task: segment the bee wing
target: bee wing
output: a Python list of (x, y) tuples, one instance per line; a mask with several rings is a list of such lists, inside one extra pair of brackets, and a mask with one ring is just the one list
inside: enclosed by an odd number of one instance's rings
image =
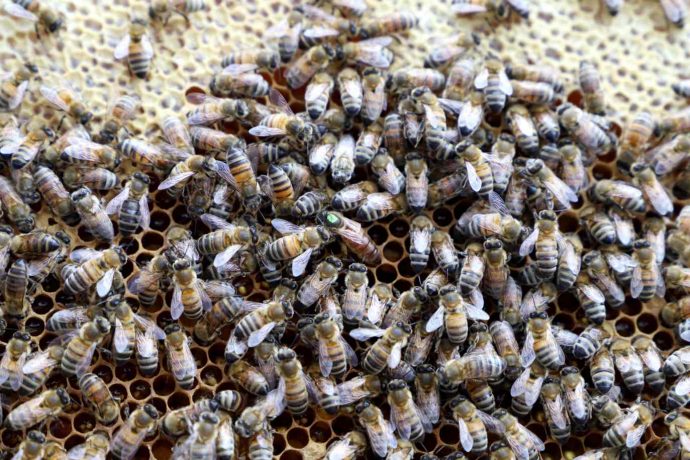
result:
[(359, 63), (379, 68), (388, 68), (391, 64), (391, 54), (383, 52), (383, 48), (379, 46), (366, 47), (360, 44), (355, 60)]
[(176, 379), (182, 379), (190, 374), (196, 374), (196, 363), (189, 347), (188, 342), (184, 341), (180, 352), (169, 353), (171, 371)]
[(633, 448), (639, 444), (642, 437), (646, 429), (646, 425), (640, 425), (627, 432), (626, 439), (626, 447)]
[(519, 252), (520, 256), (525, 257), (531, 254), (538, 239), (539, 235), (539, 231), (538, 227), (535, 227), (531, 234), (524, 240), (520, 247)]
[[(330, 85), (329, 83), (317, 83), (319, 84), (310, 83), (307, 87), (305, 93), (305, 100), (308, 103), (317, 99), (322, 95), (327, 92)], [(332, 148), (331, 144), (327, 146)]]
[(333, 364), (329, 356), (328, 345), (325, 340), (319, 340), (318, 350), (319, 356), (319, 365), (321, 373), (324, 377), (328, 377), (330, 375), (333, 365)]
[(15, 153), (23, 142), (25, 138), (18, 135), (16, 136), (12, 136), (11, 143), (5, 135), (5, 140), (9, 142), (9, 143), (5, 145), (0, 149), (0, 153), (4, 155), (10, 155)]
[(76, 446), (70, 449), (67, 453), (67, 459), (70, 460), (80, 460), (84, 459), (84, 455), (86, 452), (87, 445), (85, 443)]
[(182, 302), (182, 290), (177, 283), (174, 288), (170, 309), (171, 318), (176, 321), (182, 314), (184, 310), (184, 306)]
[(111, 269), (106, 271), (102, 278), (97, 282), (96, 288), (97, 294), (101, 297), (105, 297), (111, 289), (113, 280), (115, 275), (115, 269)]
[(387, 360), (387, 364), (390, 369), (394, 369), (400, 364), (402, 356), (402, 352), (403, 344), (402, 342), (397, 342), (392, 348)]
[(154, 355), (156, 351), (156, 338), (151, 330), (147, 330), (144, 332), (138, 331), (135, 337), (137, 352), (141, 357), (150, 357)]
[(124, 328), (122, 323), (119, 318), (115, 318), (115, 330), (113, 336), (113, 343), (114, 347), (117, 352), (123, 352), (127, 350), (129, 343), (126, 331)]
[(681, 376), (675, 384), (675, 392), (680, 396), (684, 396), (690, 393), (690, 375), (686, 374)]
[(595, 302), (600, 304), (605, 302), (605, 297), (603, 293), (597, 287), (593, 285), (587, 284), (588, 285), (583, 285), (577, 288), (582, 292), (583, 296), (584, 295), (591, 300)]
[(489, 321), (489, 315), (480, 308), (466, 302), (465, 308), (467, 315), (470, 319), (477, 321)]
[(259, 137), (271, 137), (285, 135), (286, 131), (282, 129), (278, 128), (273, 128), (261, 125), (253, 127), (249, 130), (249, 134)]
[(480, 125), (483, 118), (483, 108), (481, 105), (477, 105), (467, 102), (465, 102), (458, 116), (458, 130), (465, 132), (474, 133)]
[(686, 451), (690, 451), (690, 435), (684, 431), (679, 431), (679, 437), (681, 444), (682, 448)]
[(484, 68), (477, 74), (474, 80), (474, 84), (475, 88), (481, 90), (487, 87), (488, 83), (488, 78), (489, 74), (488, 69)]
[(371, 301), (369, 303), (369, 307), (367, 311), (367, 319), (374, 324), (379, 324), (383, 317), (386, 305), (386, 302), (380, 299), (376, 293), (373, 293)]
[(660, 215), (667, 215), (673, 212), (673, 204), (667, 192), (658, 180), (654, 179), (652, 186), (645, 187), (645, 192), (647, 193), (649, 201)]
[(126, 34), (118, 43), (114, 51), (113, 55), (116, 60), (121, 60), (128, 56), (129, 52), (129, 48), (131, 40), (129, 34)]
[(685, 18), (686, 14), (686, 6), (684, 0), (659, 0), (665, 15), (669, 21), (675, 24), (682, 24)]
[(359, 363), (358, 358), (355, 352), (349, 344), (345, 340), (343, 337), (339, 337), (339, 341), (345, 352), (347, 360), (351, 367), (356, 367)]
[(289, 24), (287, 19), (284, 19), (265, 30), (263, 36), (266, 38), (278, 38), (284, 35), (290, 28)]
[(329, 27), (319, 26), (315, 26), (305, 29), (303, 35), (310, 38), (320, 38), (337, 36), (339, 34), (338, 30)]
[[(364, 96), (366, 100), (372, 100), (361, 108), (370, 119), (376, 119), (385, 108), (386, 104), (385, 91), (385, 82), (381, 81), (374, 89), (373, 91), (367, 88), (364, 89)], [(375, 103), (373, 101), (381, 101)]]
[(269, 92), (269, 101), (279, 109), (284, 112), (290, 115), (294, 115), (294, 113), (289, 105), (287, 101), (280, 91), (272, 88)]
[(518, 378), (514, 381), (510, 391), (511, 397), (516, 397), (521, 395), (525, 393), (527, 389), (526, 385), (530, 375), (531, 371), (530, 367), (528, 365), (522, 372)]
[(84, 355), (83, 359), (79, 361), (76, 367), (75, 372), (76, 376), (80, 376), (85, 373), (92, 360), (95, 351), (97, 347), (98, 343), (93, 343), (89, 347)]
[(292, 260), (292, 273), (294, 277), (298, 277), (302, 275), (306, 269), (312, 253), (313, 249), (309, 248), (298, 256)]
[(343, 87), (348, 94), (355, 100), (361, 101), (362, 97), (362, 86), (360, 80), (348, 80), (343, 83)]
[(499, 89), (507, 96), (511, 96), (513, 93), (513, 87), (504, 70), (498, 71), (499, 85)]
[(163, 340), (166, 335), (164, 331), (159, 327), (158, 327), (154, 321), (149, 318), (134, 314), (134, 319), (137, 324), (145, 331), (151, 331), (155, 339), (159, 340)]
[(140, 218), (139, 222), (142, 229), (147, 230), (150, 224), (150, 211), (148, 205), (148, 198), (146, 194), (140, 198), (139, 204), (140, 210)]
[(187, 121), (189, 125), (205, 125), (213, 123), (224, 119), (225, 115), (219, 111), (213, 110), (197, 110), (187, 113)]
[(467, 173), (467, 177), (472, 190), (476, 192), (480, 190), (482, 186), (482, 182), (477, 173), (473, 165), (469, 162), (465, 160), (465, 165)]
[(142, 54), (145, 59), (150, 59), (154, 56), (154, 52), (153, 47), (149, 38), (148, 35), (144, 35), (141, 40), (142, 50)]
[(643, 286), (642, 280), (643, 270), (640, 265), (636, 265), (632, 273), (632, 277), (630, 283), (630, 293), (632, 298), (638, 298), (641, 292), (642, 292)]
[(69, 111), (69, 105), (62, 100), (59, 95), (57, 90), (46, 85), (42, 85), (39, 89), (44, 98), (54, 105), (60, 109), (64, 111)]
[(566, 400), (567, 400), (570, 408), (574, 415), (579, 418), (582, 418), (586, 415), (587, 407), (586, 405), (581, 403), (581, 401), (585, 401), (588, 396), (584, 387), (584, 382), (580, 381), (573, 391), (565, 391)]
[(17, 108), (22, 101), (27, 88), (28, 88), (29, 80), (20, 83), (17, 88), (15, 94), (8, 102), (8, 106), (11, 111)]
[(129, 195), (129, 184), (124, 187), (122, 191), (111, 200), (107, 205), (105, 210), (108, 215), (118, 214), (122, 205)]
[(78, 142), (68, 146), (63, 150), (62, 154), (71, 158), (83, 161), (92, 162), (96, 162), (100, 161), (99, 151), (103, 149), (103, 145), (78, 138), (74, 138), (79, 140)]
[(470, 452), (474, 444), (474, 441), (465, 422), (462, 418), (458, 417), (456, 419), (458, 424), (459, 432), (459, 437), (462, 447), (466, 452)]
[(43, 352), (36, 353), (27, 360), (24, 364), (21, 369), (22, 373), (27, 374), (31, 374), (56, 365), (59, 362), (50, 357), (49, 351), (41, 351)]
[(529, 451), (527, 446), (521, 444), (521, 440), (511, 435), (509, 436), (505, 436), (505, 439), (510, 447), (514, 451), (515, 455), (518, 460), (529, 460)]
[(500, 224), (498, 224), (492, 219), (486, 219), (483, 214), (474, 215), (470, 218), (470, 222), (472, 226), (476, 225), (484, 230), (489, 233), (498, 234), (501, 230)]
[(385, 331), (384, 329), (376, 328), (360, 327), (362, 328), (357, 328), (350, 331), (350, 336), (356, 340), (361, 341), (366, 341), (372, 338), (376, 337), (380, 337), (384, 335)]
[(282, 377), (279, 381), (277, 388), (269, 392), (261, 403), (262, 408), (265, 408), (267, 418), (271, 419), (276, 417), (284, 411), (286, 406), (285, 392), (286, 386), (285, 381)]
[(462, 112), (468, 104), (465, 102), (451, 99), (443, 98), (438, 98), (438, 101), (442, 108), (448, 113), (454, 114), (456, 116), (462, 113)]
[(551, 419), (555, 426), (561, 429), (565, 429), (567, 427), (568, 423), (565, 413), (562, 399), (559, 393), (553, 400), (549, 399), (545, 399), (544, 401), (546, 408), (550, 413)]
[(158, 185), (158, 190), (163, 190), (171, 188), (176, 185), (182, 182), (187, 180), (196, 174), (194, 171), (186, 171), (188, 172), (183, 172), (167, 178)]
[(530, 406), (534, 405), (539, 398), (540, 393), (542, 385), (544, 378), (542, 377), (537, 377), (532, 385), (527, 385), (524, 395), (526, 404)]
[(521, 359), (522, 365), (526, 367), (531, 365), (534, 360), (536, 356), (534, 349), (534, 339), (533, 335), (531, 331), (527, 331), (525, 339), (521, 353)]
[(339, 396), (339, 401), (341, 405), (348, 405), (366, 397), (370, 396), (370, 392), (365, 389), (364, 385), (366, 381), (364, 377), (356, 377), (337, 385), (336, 389)]
[(216, 255), (213, 262), (213, 267), (220, 267), (226, 265), (235, 255), (242, 247), (242, 245), (236, 245), (232, 245)]
[(198, 280), (197, 284), (197, 288), (200, 299), (202, 303), (202, 308), (205, 312), (210, 310), (212, 306), (212, 302), (202, 282)]
[(665, 281), (663, 275), (663, 274), (659, 268), (655, 268), (657, 277), (656, 294), (659, 297), (663, 298), (665, 295), (666, 290)]
[(430, 247), (431, 231), (428, 229), (423, 229), (420, 231), (412, 231), (410, 237), (411, 235), (410, 247), (411, 251), (418, 253), (422, 253), (428, 251)]
[(652, 371), (656, 372), (660, 370), (662, 366), (661, 358), (657, 351), (652, 348), (650, 348), (639, 353), (640, 357), (647, 368)]
[(578, 195), (566, 184), (561, 180), (554, 176), (544, 182), (545, 187), (552, 193), (557, 200), (565, 205), (569, 203), (573, 203), (578, 201)]
[(514, 118), (518, 129), (522, 134), (527, 135), (536, 135), (537, 133), (536, 128), (533, 121), (529, 117), (525, 116), (516, 116)]
[(276, 325), (276, 322), (270, 322), (259, 329), (251, 333), (247, 341), (247, 345), (252, 348), (257, 346), (263, 342), (268, 335), (273, 330)]
[(285, 235), (296, 233), (301, 231), (303, 228), (283, 219), (272, 219), (271, 223), (274, 229), (275, 229), (282, 234)]
[(390, 404), (390, 412), (392, 421), (395, 426), (397, 430), (399, 435), (402, 439), (409, 440), (412, 426), (408, 421), (405, 412), (401, 410), (399, 405), (395, 404)]
[(612, 213), (612, 216), (616, 230), (617, 237), (620, 243), (625, 246), (629, 246), (631, 244), (634, 237), (634, 228), (630, 224), (630, 222), (623, 219), (621, 217), (618, 213)]
[(623, 373), (630, 371), (634, 365), (633, 360), (630, 355), (614, 354), (614, 358), (615, 364), (619, 371)]
[(428, 333), (434, 332), (443, 326), (445, 314), (445, 309), (441, 304), (428, 320), (425, 326), (425, 331)]
[(566, 266), (571, 273), (578, 273), (580, 269), (580, 261), (577, 255), (574, 247), (572, 243), (568, 240), (564, 240), (562, 247), (562, 251), (560, 255), (561, 260), (565, 260)]
[(12, 3), (8, 2), (4, 7), (5, 12), (15, 17), (28, 20), (35, 22), (39, 20), (37, 16), (20, 5), (16, 3)]
[(232, 354), (238, 356), (244, 356), (248, 349), (247, 343), (239, 340), (237, 338), (233, 333), (231, 333), (225, 348), (225, 354)]

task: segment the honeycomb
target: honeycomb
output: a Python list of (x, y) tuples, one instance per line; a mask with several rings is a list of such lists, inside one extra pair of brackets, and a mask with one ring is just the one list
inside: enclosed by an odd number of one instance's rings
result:
[[(131, 16), (146, 16), (148, 5), (142, 1), (117, 0), (110, 2), (60, 1), (67, 16), (67, 29), (57, 36), (36, 40), (32, 24), (0, 15), (0, 58), (5, 69), (13, 69), (30, 59), (42, 70), (21, 107), (19, 117), (34, 124), (55, 123), (61, 116), (41, 101), (37, 90), (39, 83), (73, 82), (96, 115), (92, 123), (98, 126), (112, 97), (132, 91), (142, 97), (143, 109), (131, 125), (134, 136), (156, 137), (160, 132), (158, 123), (167, 115), (183, 112), (186, 92), (207, 85), (222, 56), (235, 47), (260, 45), (262, 32), (291, 9), (292, 1), (211, 1), (207, 11), (193, 14), (189, 28), (181, 18), (174, 17), (166, 27), (153, 28), (152, 35), (156, 52), (152, 77), (146, 81), (131, 79), (126, 64), (114, 61), (111, 53), (120, 37), (126, 33)], [(599, 0), (539, 0), (529, 20), (514, 19), (501, 24), (486, 16), (462, 18), (450, 14), (448, 2), (440, 0), (369, 2), (381, 16), (398, 8), (425, 12), (419, 26), (391, 46), (397, 57), (395, 67), (410, 63), (420, 63), (425, 53), (442, 37), (464, 30), (476, 31), (482, 38), (481, 48), (509, 62), (542, 62), (560, 70), (566, 80), (569, 99), (577, 98), (575, 78), (579, 61), (586, 58), (596, 62), (602, 75), (609, 115), (622, 127), (636, 111), (646, 109), (656, 116), (685, 107), (685, 101), (674, 96), (669, 85), (679, 78), (690, 78), (690, 36), (667, 22), (657, 1), (628, 0), (618, 17), (610, 17)], [(123, 413), (146, 401), (154, 405), (161, 415), (221, 390), (235, 388), (228, 378), (223, 346), (230, 330), (225, 329), (217, 342), (205, 348), (194, 342), (192, 349), (199, 370), (192, 390), (179, 389), (162, 358), (159, 374), (152, 378), (142, 377), (133, 361), (117, 368), (98, 351), (91, 370), (105, 380), (114, 396), (121, 399)], [(357, 425), (350, 414), (329, 415), (312, 406), (299, 418), (285, 412), (274, 421), (274, 457), (286, 460), (321, 457), (332, 440)], [(418, 281), (409, 263), (409, 217), (391, 217), (365, 226), (384, 258), (380, 265), (371, 269), (375, 280), (391, 284), (402, 293)], [(122, 269), (123, 276), (130, 277), (165, 244), (165, 231), (172, 225), (195, 227), (184, 207), (161, 192), (153, 192), (151, 229), (137, 234), (126, 245), (130, 260)], [(622, 337), (641, 336), (651, 337), (663, 352), (677, 345), (673, 331), (660, 324), (657, 305), (628, 301), (622, 310), (608, 310), (607, 320)], [(108, 427), (100, 426), (89, 409), (73, 403), (63, 414), (46, 424), (47, 439), (59, 441), (67, 450), (83, 441), (96, 426), (112, 434), (121, 423)], [(60, 282), (52, 275), (36, 290), (25, 326), (41, 349), (54, 337), (43, 329), (52, 309), (62, 304)], [(459, 449), (457, 427), (451, 418), (446, 418), (416, 446), (419, 452), (433, 452), (440, 456)], [(584, 437), (574, 435), (563, 446), (549, 439), (542, 457), (550, 459), (570, 458), (601, 445), (602, 433), (590, 430)], [(448, 232), (469, 203), (457, 200), (426, 213), (438, 227)], [(668, 432), (660, 412), (633, 455), (635, 459), (645, 458)], [(561, 298), (553, 310), (555, 322), (578, 333), (583, 327), (581, 310), (573, 311), (567, 299)], [(159, 434), (147, 438), (137, 453), (137, 458), (169, 458), (172, 442)], [(253, 278), (239, 279), (239, 292), (257, 301), (268, 297), (267, 286)], [(602, 157), (589, 169), (590, 179), (616, 177), (614, 157)], [(152, 308), (140, 308), (162, 325), (169, 321), (169, 296), (158, 299)], [(0, 452), (10, 453), (23, 440), (23, 434), (4, 428), (0, 430)], [(548, 439), (543, 411), (537, 408), (523, 424), (543, 439)], [(34, 205), (38, 228), (57, 230), (58, 224), (44, 205)], [(74, 400), (80, 400), (76, 381), (55, 372), (46, 387), (66, 386)], [(574, 209), (559, 216), (561, 231), (576, 231), (579, 225), (578, 210), (584, 203), (578, 203)], [(83, 227), (65, 227), (75, 247), (94, 243)], [(285, 95), (291, 94), (279, 76), (265, 75)], [(5, 414), (21, 401), (10, 394), (4, 403)], [(643, 395), (661, 408), (666, 395)], [(296, 343), (296, 330), (288, 329), (283, 343)], [(311, 353), (296, 347), (307, 368)], [(290, 95), (290, 103), (301, 104), (302, 95)], [(2, 338), (3, 348), (13, 331), (7, 331)], [(136, 298), (129, 296), (131, 306), (139, 306)]]

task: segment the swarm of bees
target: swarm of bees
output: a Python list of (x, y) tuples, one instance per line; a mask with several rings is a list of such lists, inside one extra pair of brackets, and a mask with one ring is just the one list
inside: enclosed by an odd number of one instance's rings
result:
[[(309, 410), (354, 418), (355, 427), (327, 446), (323, 459), (379, 458), (409, 459), (422, 450), (424, 460), (443, 458), (538, 459), (549, 443), (567, 444), (572, 435), (601, 433), (577, 459), (624, 459), (636, 456), (652, 423), (665, 423), (667, 436), (647, 451), (649, 458), (683, 458), (690, 454), (690, 346), (675, 347), (618, 330), (611, 320), (620, 310), (642, 303), (684, 344), (690, 341), (690, 205), (677, 210), (673, 198), (690, 198), (690, 109), (658, 118), (642, 110), (621, 131), (610, 115), (596, 62), (580, 61), (573, 98), (566, 95), (566, 77), (539, 62), (507, 62), (483, 48), (478, 36), (466, 31), (437, 41), (419, 66), (398, 67), (392, 45), (420, 22), (412, 11), (376, 16), (362, 0), (331, 0), (296, 6), (284, 20), (265, 32), (266, 48), (236, 50), (224, 55), (206, 90), (187, 94), (188, 111), (161, 119), (159, 140), (131, 132), (130, 122), (140, 115), (140, 94), (122, 94), (111, 103), (98, 129), (93, 127), (94, 111), (71, 84), (38, 86), (42, 101), (60, 114), (60, 124), (39, 127), (14, 116), (39, 69), (29, 63), (4, 76), (0, 90), (0, 110), (8, 112), (0, 132), (0, 152), (7, 174), (0, 177), (0, 271), (2, 275), (0, 389), (9, 399), (0, 405), (3, 430), (27, 432), (12, 454), (18, 459), (134, 458), (146, 439), (160, 434), (172, 443), (174, 459), (272, 459), (275, 419), (286, 413), (299, 418)], [(145, 379), (167, 372), (181, 392), (189, 392), (203, 379), (192, 347), (222, 344), (223, 380), (231, 386), (164, 413), (150, 397), (133, 409), (125, 405), (94, 366), (95, 355), (118, 369), (133, 365)], [(201, 0), (152, 1), (148, 19), (134, 19), (113, 57), (127, 60), (133, 78), (149, 78), (154, 54), (148, 35), (149, 21), (166, 25), (175, 13), (184, 18), (206, 7)], [(373, 224), (403, 221), (410, 284), (375, 279), (385, 254)], [(170, 226), (160, 247), (133, 261), (131, 247), (154, 224), (150, 206), (153, 200), (182, 205), (187, 226)], [(81, 403), (98, 424), (79, 445), (67, 447), (51, 439), (46, 426)], [(63, 17), (35, 1), (8, 3), (6, 12), (36, 22), (37, 32), (62, 29)], [(60, 300), (45, 316), (49, 340), (35, 340), (31, 323), (33, 304), (46, 283), (59, 282)], [(530, 16), (527, 1), (453, 1), (454, 12)], [(458, 427), (458, 444), (428, 452), (422, 440), (444, 423)], [(303, 104), (293, 104), (263, 75), (278, 71), (291, 90), (304, 91)], [(617, 166), (614, 176), (594, 177), (588, 168), (600, 158)], [(670, 20), (682, 26), (684, 2), (661, 1)], [(524, 426), (533, 410), (543, 412), (544, 432), (536, 433)], [(56, 225), (40, 229), (33, 209), (42, 203)], [(441, 225), (433, 211), (453, 204), (456, 217)], [(246, 291), (242, 282), (250, 278), (264, 286), (268, 296)], [(556, 303), (580, 321), (567, 323), (554, 314)], [(677, 96), (690, 96), (688, 80), (670, 85)], [(50, 384), (56, 374), (69, 381), (68, 386)], [(566, 224), (578, 210), (578, 231)], [(605, 2), (613, 15), (621, 2)]]

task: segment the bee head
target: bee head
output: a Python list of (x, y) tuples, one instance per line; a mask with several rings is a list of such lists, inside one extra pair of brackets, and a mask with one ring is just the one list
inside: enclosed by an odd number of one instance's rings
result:
[(290, 361), (296, 359), (296, 355), (295, 351), (289, 348), (282, 348), (276, 352), (276, 359), (280, 362)]
[(390, 393), (390, 391), (398, 391), (407, 388), (407, 384), (404, 380), (400, 379), (396, 379), (391, 381), (387, 384), (387, 389)]
[(557, 217), (554, 211), (550, 210), (546, 209), (548, 210), (544, 210), (540, 211), (539, 216), (540, 219), (545, 220), (552, 221), (556, 221)]
[(182, 259), (178, 259), (174, 261), (173, 265), (173, 269), (176, 271), (180, 271), (188, 269), (191, 267), (191, 263), (189, 259), (183, 258)]
[(578, 369), (573, 366), (568, 366), (564, 368), (562, 368), (560, 373), (561, 377), (564, 377), (568, 375), (575, 374), (579, 373)]
[(165, 327), (165, 333), (169, 335), (177, 332), (181, 331), (181, 329), (180, 325), (176, 323), (172, 323)]
[(31, 441), (39, 444), (43, 444), (46, 440), (45, 435), (39, 431), (33, 430), (27, 434), (27, 438)]
[(677, 420), (680, 414), (679, 414), (677, 410), (674, 410), (670, 412), (664, 417), (664, 423), (668, 425), (672, 424), (675, 420)]
[(635, 249), (643, 249), (650, 248), (651, 246), (650, 242), (644, 239), (639, 239), (635, 241), (634, 240), (633, 247)]
[(493, 238), (486, 240), (483, 245), (485, 250), (495, 250), (502, 249), (502, 243), (500, 240)]
[(66, 389), (61, 387), (56, 390), (56, 393), (62, 405), (68, 405), (70, 401), (70, 397)]
[(630, 168), (630, 170), (633, 175), (642, 172), (648, 168), (648, 164), (641, 162), (637, 162), (633, 164), (632, 164)]
[(371, 405), (371, 402), (367, 400), (365, 400), (356, 405), (355, 410), (355, 412), (359, 414), (361, 413), (367, 408)]
[(153, 405), (149, 404), (145, 404), (143, 407), (144, 412), (152, 419), (156, 420), (159, 416), (157, 409)]
[(417, 374), (423, 374), (434, 373), (435, 371), (433, 364), (425, 363), (420, 365), (416, 368)]
[(547, 312), (543, 311), (535, 311), (530, 314), (530, 319), (539, 319), (546, 320), (548, 319), (548, 315)]
[(28, 342), (31, 340), (31, 336), (26, 332), (18, 331), (13, 334), (13, 338), (21, 341)]

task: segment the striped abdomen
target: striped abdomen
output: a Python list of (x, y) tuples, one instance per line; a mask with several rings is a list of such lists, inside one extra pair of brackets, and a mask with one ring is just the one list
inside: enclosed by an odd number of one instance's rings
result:
[(304, 413), (308, 406), (309, 400), (307, 391), (302, 374), (300, 374), (292, 378), (286, 379), (285, 396), (287, 407), (292, 414), (297, 415)]
[(128, 62), (131, 72), (138, 78), (146, 78), (149, 72), (151, 63), (151, 58), (146, 56), (141, 41), (132, 40), (129, 47)]
[(558, 264), (558, 250), (555, 238), (548, 237), (538, 239), (535, 245), (535, 254), (539, 275), (544, 279), (550, 279), (555, 275)]
[(141, 213), (139, 200), (128, 199), (123, 202), (119, 214), (119, 231), (121, 235), (126, 236), (134, 234), (139, 225), (139, 222)]

